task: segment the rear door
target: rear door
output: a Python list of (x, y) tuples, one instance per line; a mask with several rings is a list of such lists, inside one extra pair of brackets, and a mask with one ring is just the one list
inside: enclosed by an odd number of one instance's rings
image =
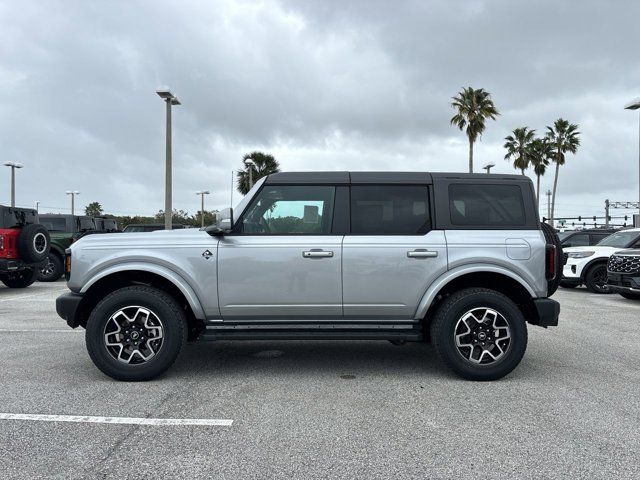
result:
[(338, 187), (331, 185), (264, 185), (240, 218), (237, 233), (224, 236), (220, 241), (218, 251), (218, 289), (221, 314), (224, 320), (277, 319), (311, 320), (315, 318), (333, 319), (342, 317), (341, 246), (343, 235), (333, 233), (334, 206)]
[(431, 224), (429, 189), (428, 185), (351, 185), (351, 221), (350, 232), (343, 241), (343, 291), (345, 319), (373, 319), (400, 320), (413, 318), (418, 304), (432, 281), (447, 270), (447, 258), (445, 237), (443, 231), (432, 231)]

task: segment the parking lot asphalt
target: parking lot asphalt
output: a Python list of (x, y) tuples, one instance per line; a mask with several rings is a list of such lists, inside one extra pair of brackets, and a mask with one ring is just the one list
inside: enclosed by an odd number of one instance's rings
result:
[(0, 289), (0, 413), (96, 416), (159, 419), (232, 419), (232, 425), (145, 425), (0, 419), (0, 478), (13, 478), (405, 478), (637, 478), (640, 455), (640, 303), (614, 295), (593, 295), (582, 289), (560, 291), (555, 296), (562, 304), (561, 324), (556, 328), (529, 327), (529, 347), (520, 366), (504, 380), (479, 384), (458, 379), (437, 361), (433, 348), (425, 343), (396, 346), (383, 341), (227, 342), (188, 345), (172, 369), (160, 379), (145, 383), (124, 383), (111, 380), (96, 370), (85, 351), (83, 330), (70, 330), (55, 313), (54, 298), (66, 289), (64, 282), (50, 284), (38, 283), (25, 290)]

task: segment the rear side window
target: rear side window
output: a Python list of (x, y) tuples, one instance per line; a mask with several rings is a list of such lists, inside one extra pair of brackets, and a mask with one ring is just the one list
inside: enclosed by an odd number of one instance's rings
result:
[(522, 226), (526, 225), (526, 219), (521, 188), (515, 185), (491, 185), (451, 184), (449, 188), (449, 201), (450, 217), (452, 225), (469, 226), (480, 226), (511, 227)]
[(430, 230), (430, 222), (428, 192), (427, 186), (390, 186), (381, 185), (377, 186), (351, 186), (351, 233), (366, 235), (409, 235), (424, 234)]

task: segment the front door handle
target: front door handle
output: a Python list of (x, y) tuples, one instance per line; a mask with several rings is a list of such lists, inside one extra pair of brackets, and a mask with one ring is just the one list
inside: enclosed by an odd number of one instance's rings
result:
[(415, 249), (415, 250), (407, 252), (407, 257), (412, 258), (433, 258), (438, 256), (438, 252), (436, 251), (432, 251), (424, 249)]
[(333, 251), (328, 251), (312, 249), (313, 250), (307, 251), (303, 251), (301, 255), (305, 258), (326, 258), (333, 257), (334, 253)]

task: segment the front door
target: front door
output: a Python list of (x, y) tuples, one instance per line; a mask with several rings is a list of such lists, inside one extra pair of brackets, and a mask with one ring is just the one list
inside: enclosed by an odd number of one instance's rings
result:
[(320, 318), (342, 318), (341, 246), (343, 235), (331, 235), (336, 188), (332, 186), (265, 185), (258, 193), (238, 222), (237, 233), (223, 237), (218, 247), (218, 290), (221, 314), (224, 320), (247, 320), (259, 318), (308, 320)]

